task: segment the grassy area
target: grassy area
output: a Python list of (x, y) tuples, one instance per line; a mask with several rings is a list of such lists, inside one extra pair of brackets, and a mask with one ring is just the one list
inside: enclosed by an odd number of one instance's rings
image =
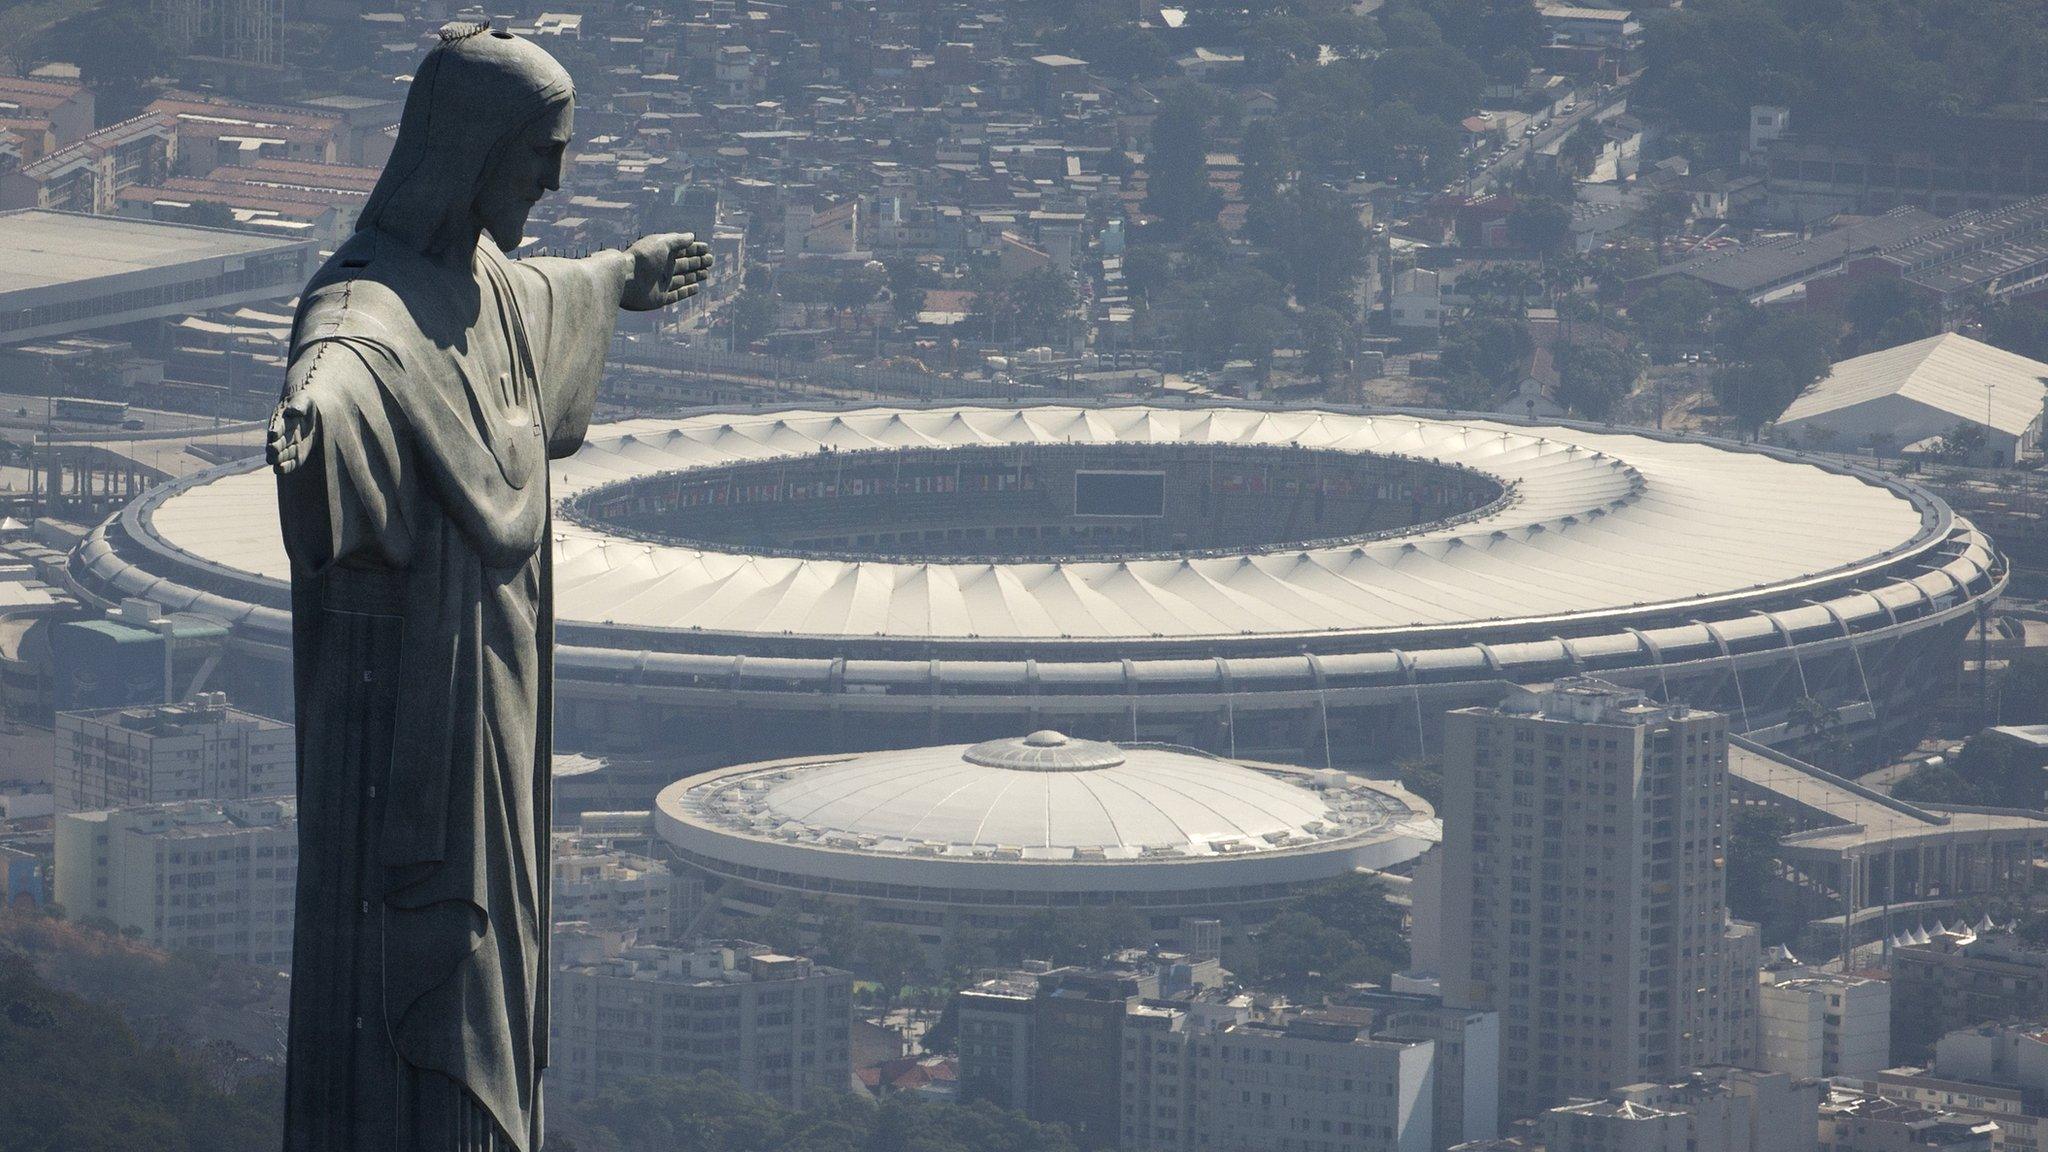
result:
[(21, 58), (36, 37), (51, 26), (98, 7), (105, 0), (28, 0), (0, 6), (0, 64), (11, 67), (24, 62)]

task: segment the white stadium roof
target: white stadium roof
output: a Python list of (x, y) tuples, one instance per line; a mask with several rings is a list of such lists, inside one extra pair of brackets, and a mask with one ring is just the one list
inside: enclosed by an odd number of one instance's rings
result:
[[(1508, 484), (1510, 496), (1479, 517), (1390, 539), (1189, 558), (991, 562), (773, 557), (623, 539), (596, 527), (557, 521), (557, 618), (565, 622), (751, 634), (952, 639), (1162, 637), (1417, 630), (1745, 600), (1874, 567), (1924, 534), (1923, 510), (1897, 492), (1855, 476), (1720, 444), (1482, 419), (1225, 407), (943, 406), (696, 415), (593, 427), (581, 453), (554, 466), (559, 497), (641, 476), (838, 451), (1039, 443), (1260, 445), (1391, 454), (1470, 467)], [(227, 475), (171, 496), (153, 511), (154, 530), (170, 547), (227, 568), (280, 581), (287, 576), (272, 479), (261, 470)]]
[[(957, 854), (1012, 846), (1025, 853), (1097, 851), (1128, 859), (1152, 850), (1205, 855), (1226, 842), (1250, 851), (1310, 840), (1344, 826), (1323, 795), (1309, 788), (1223, 760), (1154, 748), (1130, 749), (1043, 732), (1018, 740), (871, 754), (802, 772), (767, 789), (759, 807), (785, 831), (931, 844)], [(1097, 753), (1070, 767), (987, 756), (985, 752), (1036, 748)]]
[(742, 765), (684, 778), (665, 788), (656, 800), (657, 826), (687, 860), (716, 869), (737, 865), (792, 874), (995, 891), (1133, 887), (1150, 890), (1298, 880), (1386, 866), (1414, 857), (1441, 838), (1441, 826), (1427, 804), (1396, 784), (1337, 772), (1241, 763), (1175, 747), (1087, 741), (1044, 730), (1022, 738)]

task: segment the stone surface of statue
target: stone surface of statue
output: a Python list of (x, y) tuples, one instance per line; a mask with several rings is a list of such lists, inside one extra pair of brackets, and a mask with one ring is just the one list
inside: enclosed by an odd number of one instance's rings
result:
[(584, 259), (511, 259), (532, 204), (558, 185), (574, 116), (571, 78), (548, 54), (523, 39), (478, 25), (451, 25), (417, 70), (394, 151), (353, 232), (305, 288), (294, 324), (287, 381), (269, 436), (292, 578), (300, 839), (286, 1114), (287, 1152), (536, 1152), (542, 1141), (541, 1072), (547, 1061), (552, 623), (549, 463), (582, 443), (618, 310), (662, 308), (694, 292), (711, 260), (688, 235), (659, 236)]

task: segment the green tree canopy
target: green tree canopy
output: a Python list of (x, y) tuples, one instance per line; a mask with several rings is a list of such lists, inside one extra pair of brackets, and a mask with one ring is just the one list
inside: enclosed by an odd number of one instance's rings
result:
[(1716, 400), (1741, 427), (1753, 433), (1762, 425), (1776, 419), (1805, 389), (1824, 377), (1831, 367), (1833, 346), (1827, 330), (1813, 318), (1799, 314), (1751, 308), (1734, 313), (1724, 325), (1717, 342), (1721, 360), (1728, 364), (1714, 378)]
[(1488, 396), (1500, 393), (1516, 384), (1525, 370), (1533, 351), (1533, 343), (1524, 324), (1516, 320), (1492, 317), (1478, 317), (1458, 325), (1445, 338), (1439, 360), (1441, 376), (1456, 387), (1469, 387), (1472, 382), (1482, 383)]
[(1842, 338), (1841, 356), (1848, 357), (1881, 350), (1937, 334), (1940, 326), (1934, 306), (1914, 289), (1900, 280), (1872, 279), (1858, 284), (1844, 299), (1842, 312), (1849, 331)]
[(1254, 937), (1225, 960), (1228, 967), (1248, 984), (1274, 988), (1301, 1000), (1360, 981), (1384, 982), (1391, 973), (1405, 966), (1408, 958), (1400, 911), (1387, 901), (1384, 882), (1367, 874), (1352, 874), (1329, 881), (1288, 902)]
[(1988, 343), (2016, 354), (2039, 360), (2048, 360), (2048, 308), (2026, 302), (2009, 301), (1997, 304), (1986, 311), (1983, 340)]
[(1219, 104), (1215, 92), (1203, 85), (1182, 84), (1168, 90), (1153, 121), (1146, 158), (1146, 210), (1157, 217), (1169, 236), (1179, 236), (1200, 222), (1213, 221), (1222, 201), (1218, 193), (1207, 184), (1206, 158), (1210, 141), (1210, 122)]
[(1559, 378), (1555, 399), (1574, 413), (1593, 420), (1607, 420), (1633, 389), (1638, 375), (1639, 363), (1634, 355), (1602, 342), (1581, 344), (1558, 344), (1553, 352)]
[(1566, 205), (1546, 197), (1530, 197), (1519, 202), (1506, 220), (1510, 244), (1541, 253), (1562, 252), (1570, 243), (1571, 211)]
[(1674, 349), (1705, 340), (1715, 303), (1711, 291), (1699, 282), (1683, 276), (1667, 276), (1657, 281), (1628, 306), (1628, 317), (1644, 340), (1663, 348)]

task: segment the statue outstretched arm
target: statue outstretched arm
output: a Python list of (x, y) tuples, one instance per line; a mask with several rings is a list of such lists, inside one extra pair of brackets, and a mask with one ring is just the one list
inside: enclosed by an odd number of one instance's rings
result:
[(652, 311), (672, 305), (695, 294), (699, 285), (707, 279), (713, 262), (707, 245), (696, 240), (692, 233), (668, 233), (644, 237), (616, 255), (623, 257), (619, 307), (633, 311)]
[(519, 294), (534, 353), (551, 458), (568, 457), (580, 448), (595, 402), (604, 359), (621, 309), (650, 311), (692, 296), (708, 275), (712, 260), (706, 247), (687, 233), (650, 235), (621, 250), (607, 250), (582, 259), (535, 257), (509, 262), (513, 286)]

